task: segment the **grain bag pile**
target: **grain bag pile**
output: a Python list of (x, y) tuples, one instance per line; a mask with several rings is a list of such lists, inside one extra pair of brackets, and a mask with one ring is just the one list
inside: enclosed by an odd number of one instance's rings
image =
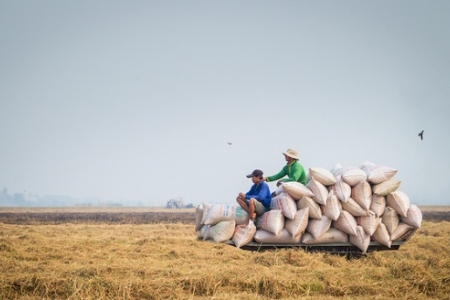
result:
[(365, 161), (360, 167), (343, 167), (338, 163), (330, 170), (319, 167), (310, 168), (306, 185), (296, 182), (287, 182), (278, 187), (271, 203), (271, 210), (256, 219), (254, 223), (248, 221), (248, 214), (237, 204), (221, 205), (204, 203), (197, 207), (195, 229), (200, 239), (222, 242), (232, 240), (238, 249), (250, 242), (275, 244), (317, 245), (339, 243), (350, 243), (359, 248), (362, 252), (366, 252), (371, 241), (373, 241), (390, 248), (393, 241), (400, 240), (414, 228), (420, 228), (422, 221), (422, 213), (418, 207), (410, 202), (410, 198), (399, 189), (401, 181), (394, 179), (397, 169)]

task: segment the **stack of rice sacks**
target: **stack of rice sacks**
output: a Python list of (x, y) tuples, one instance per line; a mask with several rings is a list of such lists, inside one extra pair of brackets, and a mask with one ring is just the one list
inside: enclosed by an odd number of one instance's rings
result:
[(404, 239), (415, 228), (420, 228), (422, 221), (422, 214), (418, 206), (411, 204), (409, 197), (399, 189), (401, 181), (393, 179), (398, 170), (366, 161), (359, 167), (343, 167), (338, 163), (330, 170), (318, 167), (310, 168), (306, 185), (296, 182), (287, 182), (278, 187), (271, 203), (271, 210), (259, 217), (254, 224), (248, 221), (248, 214), (236, 204), (230, 205), (220, 205), (204, 203), (197, 207), (195, 229), (199, 238), (211, 239), (217, 242), (224, 242), (231, 239), (238, 248), (252, 241), (259, 243), (313, 245), (340, 243), (351, 243), (366, 253), (371, 240), (390, 248), (393, 241)]

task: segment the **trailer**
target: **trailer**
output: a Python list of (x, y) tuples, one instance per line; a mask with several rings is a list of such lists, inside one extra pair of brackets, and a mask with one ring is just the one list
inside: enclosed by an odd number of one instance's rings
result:
[[(282, 243), (278, 244), (260, 243), (252, 241), (241, 247), (240, 249), (258, 252), (269, 250), (284, 249), (302, 249), (307, 252), (317, 252), (328, 253), (336, 255), (345, 256), (348, 258), (359, 258), (365, 253), (350, 242), (344, 243), (334, 243), (314, 244), (294, 243), (286, 244)], [(409, 240), (418, 228), (412, 228), (405, 232), (401, 237), (394, 241), (392, 243), (390, 248), (375, 241), (371, 241), (366, 252), (385, 251), (394, 251), (399, 250), (400, 246)], [(230, 240), (225, 243), (227, 244), (235, 246), (232, 240)]]

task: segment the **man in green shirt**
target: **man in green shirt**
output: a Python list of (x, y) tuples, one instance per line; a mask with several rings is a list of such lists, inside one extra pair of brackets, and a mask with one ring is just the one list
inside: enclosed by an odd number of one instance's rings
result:
[[(290, 148), (285, 152), (283, 152), (285, 159), (287, 163), (279, 173), (271, 176), (266, 177), (263, 179), (267, 182), (278, 180), (277, 186), (284, 182), (290, 182), (294, 181), (302, 183), (304, 186), (306, 183), (306, 174), (304, 169), (302, 165), (298, 161), (298, 155), (295, 149)], [(281, 179), (286, 176), (288, 178)]]

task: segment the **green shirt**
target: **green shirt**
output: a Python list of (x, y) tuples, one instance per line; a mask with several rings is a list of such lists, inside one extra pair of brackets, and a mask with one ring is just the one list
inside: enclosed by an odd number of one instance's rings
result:
[(284, 182), (289, 182), (296, 181), (302, 183), (304, 186), (306, 183), (306, 174), (304, 169), (302, 165), (296, 160), (290, 164), (286, 164), (283, 168), (278, 174), (267, 177), (268, 182), (277, 180), (283, 178), (284, 176), (288, 176), (289, 177), (282, 180), (280, 181)]

